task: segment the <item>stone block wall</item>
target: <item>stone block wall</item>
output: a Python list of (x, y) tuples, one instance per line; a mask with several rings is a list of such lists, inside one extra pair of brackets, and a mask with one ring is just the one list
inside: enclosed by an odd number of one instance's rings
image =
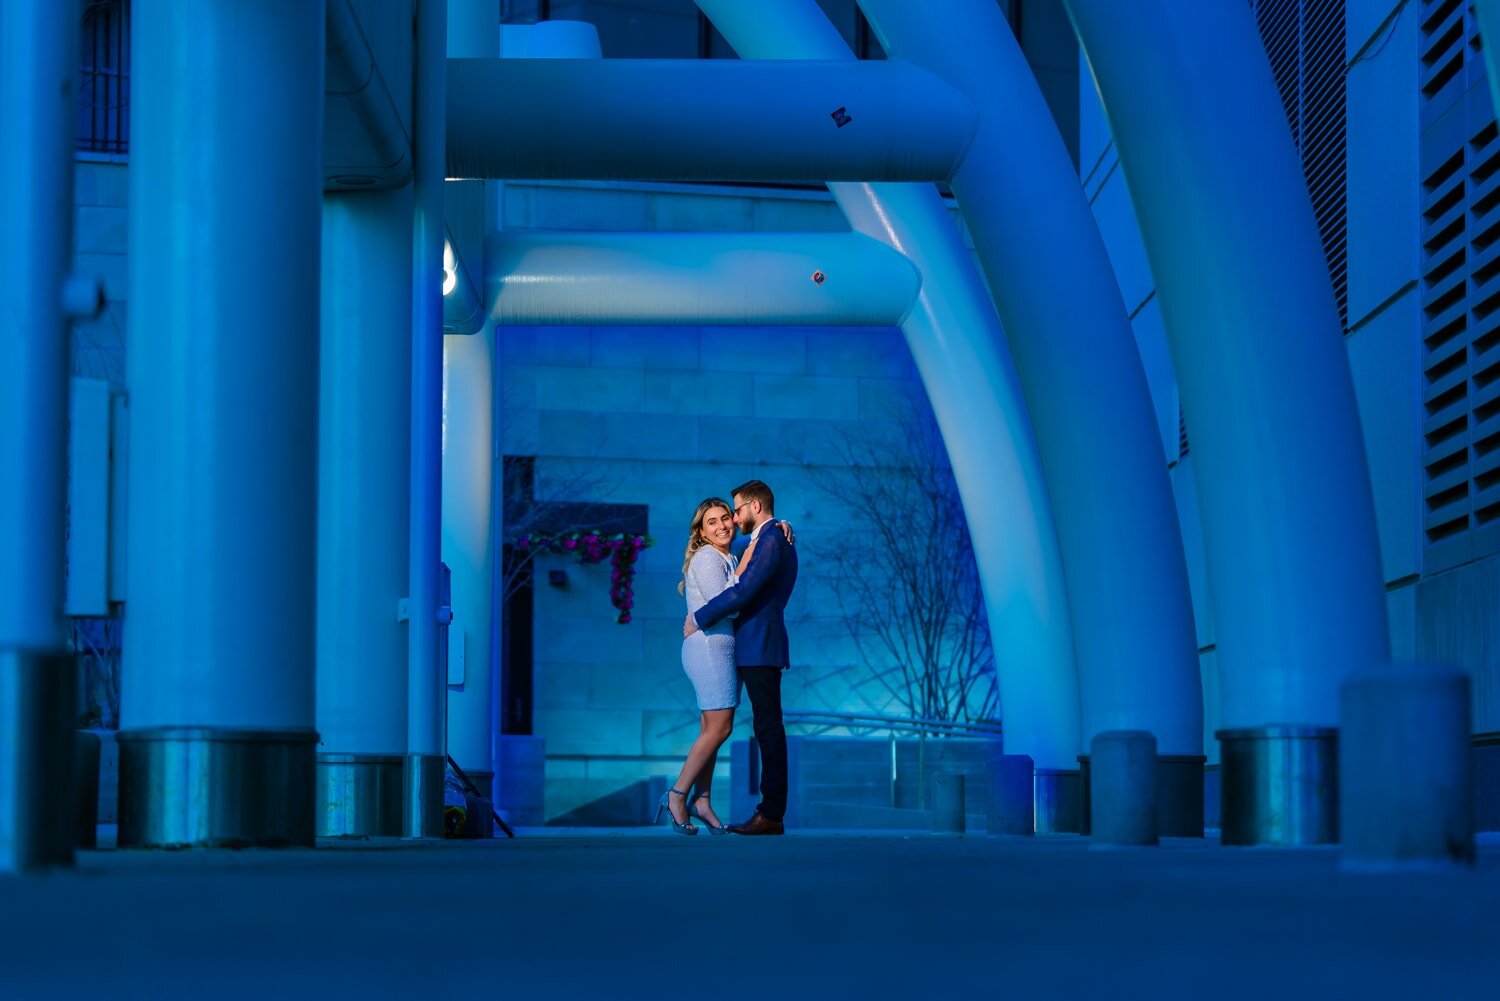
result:
[[(639, 561), (633, 622), (618, 626), (608, 602), (608, 566), (584, 567), (563, 557), (542, 560), (535, 589), (534, 728), (547, 744), (547, 818), (560, 823), (611, 822), (631, 796), (621, 791), (656, 774), (674, 777), (697, 729), (697, 709), (679, 660), (685, 601), (676, 593), (689, 521), (698, 502), (754, 477), (766, 481), (777, 494), (777, 514), (796, 526), (801, 574), (789, 612), (794, 665), (784, 678), (784, 704), (791, 709), (890, 711), (891, 706), (849, 638), (826, 561), (831, 551), (863, 545), (862, 523), (874, 515), (849, 491), (838, 491), (844, 442), (901, 435), (895, 419), (904, 407), (931, 416), (900, 330), (886, 328), (504, 327), (500, 332), (506, 455), (535, 455), (536, 495), (556, 500), (645, 505), (655, 545)], [(504, 225), (511, 228), (836, 230), (848, 228), (826, 193), (671, 185), (507, 184)], [(749, 704), (741, 706), (736, 733), (749, 735)], [(547, 584), (550, 569), (566, 570), (566, 586)], [(728, 751), (720, 757), (719, 782), (728, 780)]]
[(101, 279), (106, 295), (106, 307), (101, 317), (74, 323), (72, 352), (74, 376), (107, 380), (119, 388), (124, 386), (127, 283), (127, 164), (104, 159), (79, 159), (75, 165), (74, 266), (76, 273)]

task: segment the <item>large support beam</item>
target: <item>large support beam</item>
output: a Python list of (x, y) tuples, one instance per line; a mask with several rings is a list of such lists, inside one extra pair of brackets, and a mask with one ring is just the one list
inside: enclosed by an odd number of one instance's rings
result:
[(485, 294), (493, 321), (511, 324), (630, 324), (899, 325), (913, 307), (921, 279), (911, 262), (881, 242), (857, 233), (642, 233), (504, 232), (491, 235), (487, 243)]
[(439, 662), (439, 578), (441, 563), (441, 499), (442, 443), (444, 178), (441, 159), (445, 128), (442, 112), (446, 82), (446, 0), (417, 0), (414, 102), (414, 217), (411, 332), (410, 600), (407, 751), (404, 782), (403, 835), (410, 838), (441, 837), (445, 759), (446, 666)]
[[(1109, 118), (1156, 282), (1194, 452), (1216, 622), (1225, 742), (1303, 741), (1309, 748), (1333, 746), (1320, 729), (1337, 725), (1340, 682), (1356, 668), (1389, 659), (1386, 617), (1369, 477), (1346, 351), (1308, 195), (1250, 8), (1234, 2), (1184, 4), (1169, 0), (1066, 0)], [(1257, 815), (1285, 815), (1294, 809), (1303, 777), (1289, 774), (1272, 789), (1268, 775), (1241, 774), (1232, 763), (1306, 760), (1308, 769), (1327, 771), (1332, 763), (1293, 749), (1276, 754), (1224, 753), (1222, 823), (1226, 843), (1315, 840), (1327, 837), (1337, 805), (1331, 782), (1323, 787), (1297, 830), (1240, 822), (1250, 805), (1238, 797), (1267, 787), (1274, 802), (1256, 807)]]
[[(1189, 585), (1175, 503), (1148, 387), (1126, 310), (1092, 212), (1046, 102), (999, 6), (991, 0), (950, 0), (939, 19), (930, 8), (897, 0), (860, 0), (887, 54), (932, 69), (971, 98), (979, 115), (979, 130), (951, 182), (1000, 313), (1034, 423), (1058, 530), (1074, 632), (1084, 744), (1105, 731), (1148, 730), (1162, 755), (1201, 757), (1204, 747), (1202, 694)], [(1169, 770), (1162, 797), (1202, 803), (1202, 765)], [(1192, 828), (1166, 830), (1171, 835), (1202, 835), (1202, 811)]]
[(131, 632), (125, 653), (120, 758), (120, 844), (133, 846), (311, 844), (314, 836), (314, 701), (318, 356), (324, 4), (305, 0), (266, 0), (252, 4), (137, 5), (133, 14), (132, 144), (129, 199), (130, 439), (128, 610)]
[(317, 645), (318, 835), (400, 836), (402, 775), (407, 723), (407, 628), (397, 614), (409, 581), (412, 189), (408, 186), (389, 191), (324, 195), (319, 433)]
[[(1068, 610), (1056, 535), (1033, 432), (1004, 335), (982, 281), (938, 193), (928, 185), (831, 184), (831, 190), (854, 229), (893, 247), (915, 263), (923, 279), (918, 305), (901, 325), (935, 412), (965, 508), (989, 616), (1009, 753), (1030, 755), (1044, 774), (1044, 786), (1075, 768), (1080, 749), (1077, 683)], [(748, 58), (853, 60), (847, 46), (813, 0), (772, 0), (751, 6), (730, 0), (699, 0), (699, 5), (741, 55)], [(1044, 802), (1053, 802), (1050, 787), (1042, 790)], [(1048, 816), (1038, 821), (1047, 830)]]
[[(364, 190), (399, 187), (409, 179), (412, 166), (411, 141), (402, 122), (402, 114), (371, 49), (365, 27), (361, 25), (348, 0), (327, 0), (327, 61), (325, 77), (325, 126), (322, 140), (324, 181), (327, 190)], [(402, 91), (402, 104), (409, 98), (409, 89)]]
[(974, 131), (974, 116), (966, 98), (926, 70), (896, 62), (809, 62), (796, 64), (703, 60), (454, 59), (449, 62), (447, 176), (467, 178), (808, 181), (813, 180), (944, 180), (952, 173)]
[(72, 862), (74, 827), (69, 811), (56, 805), (72, 803), (73, 661), (67, 654), (63, 619), (68, 438), (69, 321), (62, 301), (72, 251), (73, 137), (78, 14), (73, 5), (46, 0), (15, 0), (0, 5), (0, 125), (6, 136), (5, 152), (0, 155), (0, 484), (0, 667), (0, 874)]

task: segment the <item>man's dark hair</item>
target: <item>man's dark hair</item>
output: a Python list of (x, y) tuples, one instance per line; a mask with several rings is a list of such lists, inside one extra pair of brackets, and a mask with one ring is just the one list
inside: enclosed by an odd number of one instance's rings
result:
[(763, 482), (759, 480), (751, 480), (734, 489), (731, 493), (732, 498), (737, 496), (742, 503), (754, 500), (760, 502), (766, 514), (774, 516), (774, 496), (770, 488)]

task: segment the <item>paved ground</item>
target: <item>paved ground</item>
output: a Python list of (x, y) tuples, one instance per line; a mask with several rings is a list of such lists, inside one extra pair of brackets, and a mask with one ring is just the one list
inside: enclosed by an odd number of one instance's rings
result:
[(508, 842), (464, 843), (340, 842), (311, 851), (83, 852), (75, 870), (0, 881), (0, 999), (462, 996), (493, 998), (654, 996), (879, 997), (1431, 998), (1500, 996), (1500, 843), (1485, 843), (1475, 870), (1375, 876), (1340, 873), (1337, 852), (1224, 849), (1210, 843), (1178, 841), (1153, 849), (1103, 850), (1079, 838), (1019, 839), (793, 833), (781, 839), (685, 838), (658, 830), (623, 833), (538, 831)]

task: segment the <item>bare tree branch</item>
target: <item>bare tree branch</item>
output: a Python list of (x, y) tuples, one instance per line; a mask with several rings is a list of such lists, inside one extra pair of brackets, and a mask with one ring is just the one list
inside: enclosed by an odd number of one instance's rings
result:
[(867, 545), (841, 548), (829, 555), (839, 612), (872, 681), (883, 687), (909, 715), (966, 721), (994, 719), (999, 710), (992, 647), (967, 524), (943, 447), (930, 415), (911, 411), (897, 414), (895, 442), (845, 434), (832, 445), (838, 464), (813, 470), (814, 486), (841, 502), (858, 495), (870, 518)]

